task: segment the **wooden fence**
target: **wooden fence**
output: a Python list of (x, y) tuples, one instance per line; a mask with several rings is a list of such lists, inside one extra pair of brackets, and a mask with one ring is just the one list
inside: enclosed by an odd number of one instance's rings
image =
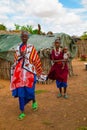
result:
[(10, 79), (10, 73), (11, 63), (8, 61), (1, 59), (0, 60), (0, 79)]
[(77, 43), (78, 49), (76, 58), (77, 56), (78, 58), (82, 56), (80, 55), (86, 55), (87, 57), (87, 40), (78, 40)]

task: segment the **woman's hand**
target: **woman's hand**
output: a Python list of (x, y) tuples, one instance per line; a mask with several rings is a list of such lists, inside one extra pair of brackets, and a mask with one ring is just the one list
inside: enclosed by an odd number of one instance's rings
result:
[(25, 57), (26, 53), (25, 51), (23, 52), (21, 52), (21, 56)]

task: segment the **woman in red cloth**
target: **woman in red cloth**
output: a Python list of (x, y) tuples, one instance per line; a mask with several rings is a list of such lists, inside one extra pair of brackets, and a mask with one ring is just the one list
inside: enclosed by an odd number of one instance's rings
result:
[[(59, 92), (58, 97), (62, 97), (62, 88), (64, 88), (64, 98), (68, 98), (67, 91), (66, 93), (67, 88), (67, 84), (68, 72), (68, 67), (66, 62), (67, 61), (63, 59), (63, 51), (62, 51), (60, 46), (61, 42), (60, 44), (60, 39), (56, 39), (54, 43), (54, 49), (52, 51), (51, 55), (51, 59), (53, 62), (53, 64), (49, 73), (48, 76), (49, 79), (56, 80), (56, 85), (58, 89), (59, 87)], [(64, 70), (63, 68), (62, 70), (63, 64), (63, 62), (65, 62)]]
[(11, 77), (11, 81), (10, 88), (12, 92), (12, 96), (20, 98), (19, 99), (19, 105), (21, 112), (21, 114), (19, 114), (19, 119), (23, 119), (25, 116), (24, 108), (27, 103), (32, 100), (32, 109), (36, 110), (38, 106), (38, 105), (35, 99), (35, 88), (36, 80), (36, 76), (39, 77), (40, 77), (40, 76), (42, 72), (42, 68), (41, 64), (40, 59), (36, 50), (33, 45), (29, 44), (27, 44), (28, 38), (28, 32), (24, 31), (21, 33), (21, 37), (22, 43), (17, 47), (16, 52), (14, 58), (14, 62), (13, 66), (14, 70), (13, 71), (13, 75)]

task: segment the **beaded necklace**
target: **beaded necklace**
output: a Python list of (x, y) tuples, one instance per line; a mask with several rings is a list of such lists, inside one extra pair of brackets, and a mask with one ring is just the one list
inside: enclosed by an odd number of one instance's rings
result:
[(60, 53), (60, 47), (57, 51), (56, 49), (57, 48), (54, 49), (55, 55), (56, 56), (58, 56)]

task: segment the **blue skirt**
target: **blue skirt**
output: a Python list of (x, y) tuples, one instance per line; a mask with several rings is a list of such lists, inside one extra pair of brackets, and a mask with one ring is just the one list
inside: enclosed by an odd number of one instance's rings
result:
[(56, 84), (57, 88), (66, 87), (67, 87), (67, 83), (65, 82), (63, 82), (56, 80)]

